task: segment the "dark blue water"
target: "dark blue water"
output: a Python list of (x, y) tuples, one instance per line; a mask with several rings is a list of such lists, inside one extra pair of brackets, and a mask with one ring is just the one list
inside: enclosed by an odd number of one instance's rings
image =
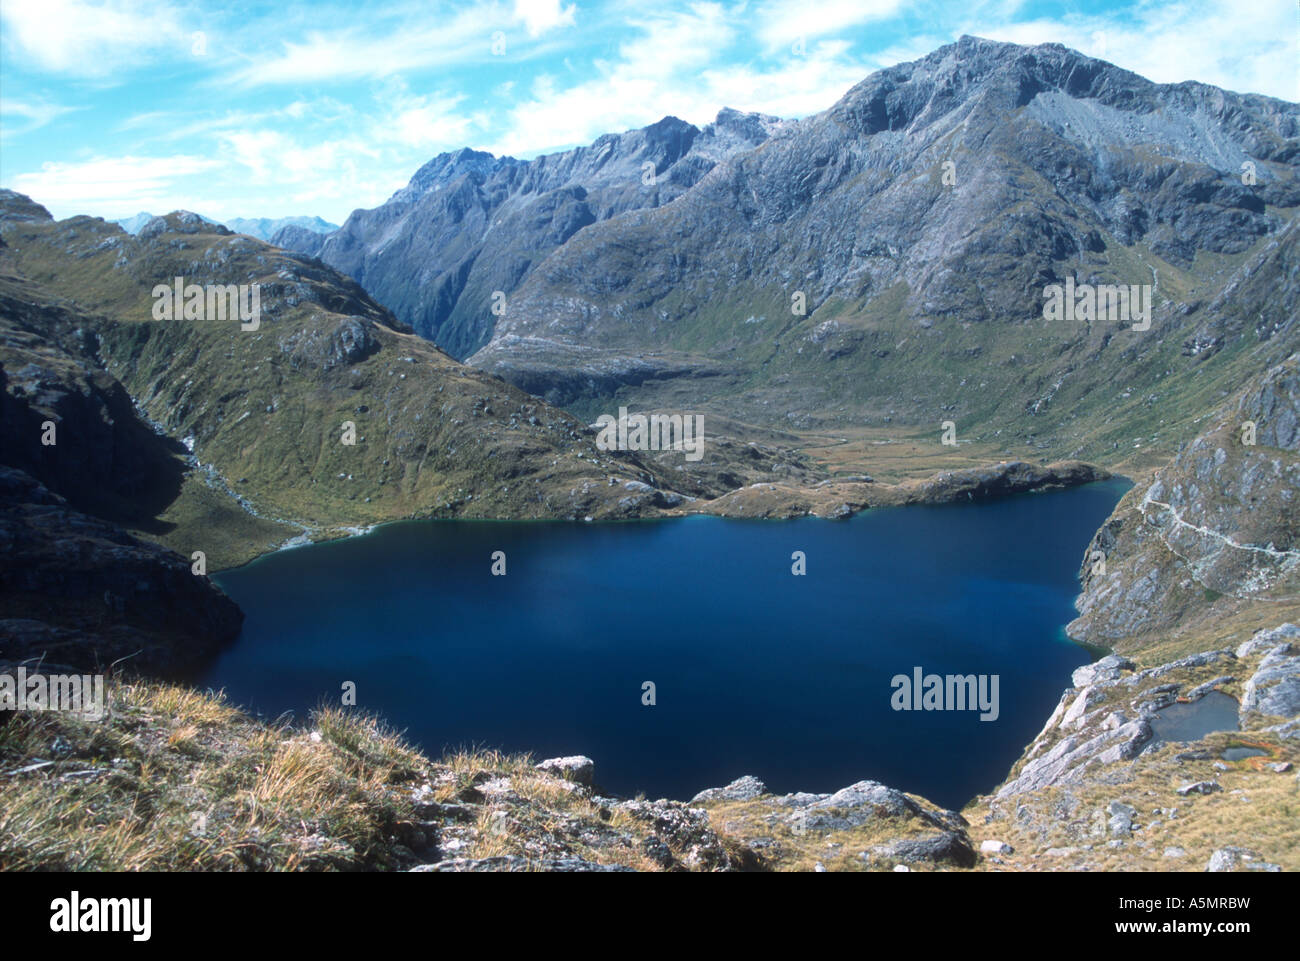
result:
[[(248, 615), (240, 639), (201, 680), (260, 713), (305, 712), (325, 699), (338, 704), (343, 682), (355, 681), (359, 708), (378, 712), (428, 751), (476, 744), (548, 756), (582, 753), (597, 760), (597, 782), (608, 792), (684, 798), (748, 772), (778, 791), (829, 791), (867, 777), (956, 806), (996, 784), (1049, 715), (1072, 671), (1090, 656), (1064, 638), (1084, 548), (1128, 485), (1117, 481), (981, 504), (875, 510), (848, 520), (738, 521), (704, 517), (619, 524), (429, 521), (388, 525), (366, 536), (278, 553), (216, 578)], [(893, 711), (891, 678), (917, 666), (927, 673), (999, 674), (999, 719), (984, 723), (974, 711)], [(507, 576), (491, 576), (491, 553), (507, 552)], [(794, 550), (806, 552), (807, 576), (790, 573)], [(644, 681), (656, 684), (656, 705), (641, 704)]]

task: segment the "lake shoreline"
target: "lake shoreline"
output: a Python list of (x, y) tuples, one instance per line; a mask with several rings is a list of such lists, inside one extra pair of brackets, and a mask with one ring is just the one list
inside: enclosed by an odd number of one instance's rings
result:
[(811, 516), (829, 520), (843, 520), (870, 509), (980, 502), (1023, 494), (1071, 488), (1112, 479), (1130, 480), (1103, 467), (1088, 462), (1065, 460), (1037, 466), (1023, 461), (1005, 461), (995, 465), (941, 471), (924, 480), (910, 480), (895, 484), (878, 483), (863, 475), (842, 479), (832, 478), (814, 485), (782, 485), (759, 482), (706, 501), (692, 501), (689, 505), (656, 509), (654, 513), (595, 517), (516, 517), (449, 515), (414, 515), (368, 524), (307, 529), (284, 542), (249, 556), (238, 564), (212, 569), (216, 575), (238, 570), (266, 556), (302, 547), (365, 536), (389, 525), (427, 520), (470, 520), (488, 523), (546, 523), (603, 524), (652, 521), (689, 516), (715, 516), (735, 519), (788, 520)]
[[(281, 551), (216, 578), (248, 614), (243, 635), (200, 684), (226, 688), (239, 704), (261, 713), (303, 709), (338, 686), (330, 678), (357, 679), (368, 703), (434, 753), (460, 742), (489, 743), (510, 751), (602, 755), (606, 769), (646, 773), (611, 782), (612, 789), (685, 797), (712, 783), (719, 759), (750, 757), (745, 725), (719, 724), (716, 712), (747, 691), (784, 691), (782, 704), (749, 720), (754, 731), (791, 711), (789, 724), (818, 727), (833, 736), (772, 747), (773, 759), (825, 750), (831, 774), (776, 765), (751, 771), (780, 788), (828, 787), (858, 770), (853, 760), (896, 756), (879, 734), (899, 724), (889, 709), (888, 678), (922, 665), (941, 674), (997, 674), (1015, 705), (1011, 721), (988, 726), (957, 724), (961, 740), (994, 726), (1006, 765), (1037, 730), (1059, 691), (1049, 676), (1066, 683), (1071, 669), (1097, 656), (1063, 634), (1078, 594), (1076, 553), (1122, 494), (1114, 479), (1091, 490), (1057, 491), (1058, 496), (986, 498), (979, 511), (948, 511), (953, 499), (907, 511), (869, 510), (845, 525), (814, 524), (808, 514), (781, 525), (735, 523), (737, 519), (693, 513), (691, 524), (589, 524), (430, 519), (389, 523), (362, 537), (334, 539), (311, 552)], [(689, 704), (699, 716), (675, 723), (701, 743), (692, 748), (705, 775), (674, 788), (653, 782), (656, 762), (624, 758), (626, 745), (658, 735), (655, 729), (640, 732), (616, 690), (640, 672), (670, 686), (675, 710)], [(650, 622), (621, 622), (617, 614), (629, 583), (654, 584), (654, 597), (672, 600), (670, 634)], [(967, 771), (983, 753), (972, 744), (954, 777), (972, 779), (970, 795), (991, 785), (1004, 765)], [(574, 712), (578, 703), (622, 721), (625, 737), (614, 743)], [(920, 750), (933, 752), (946, 742), (928, 713), (907, 721)], [(860, 775), (913, 786), (895, 761), (865, 764)], [(474, 681), (475, 694), (445, 689), (443, 663)], [(533, 682), (549, 692), (513, 727), (503, 720), (536, 699)], [(926, 774), (915, 790), (957, 803)], [(425, 686), (412, 692), (394, 679), (395, 666)], [(610, 623), (620, 623), (618, 652), (601, 639)], [(481, 649), (510, 653), (507, 660), (478, 665)], [(550, 736), (520, 737), (542, 722), (559, 725)], [(587, 654), (561, 671), (576, 646)], [(488, 574), (499, 553), (502, 578)]]

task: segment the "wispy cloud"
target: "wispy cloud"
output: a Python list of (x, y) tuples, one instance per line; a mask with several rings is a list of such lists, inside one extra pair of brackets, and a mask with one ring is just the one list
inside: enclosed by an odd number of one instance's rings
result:
[(30, 132), (45, 126), (60, 116), (72, 112), (78, 108), (41, 101), (22, 101), (0, 97), (0, 139)]
[(36, 172), (20, 174), (13, 179), (14, 188), (47, 204), (78, 210), (101, 209), (108, 199), (125, 212), (163, 206), (183, 178), (212, 170), (220, 165), (216, 159), (191, 155), (175, 155), (166, 157), (99, 157), (79, 162), (47, 162)]
[(331, 18), (348, 25), (340, 28), (309, 30), (301, 39), (283, 40), (277, 49), (249, 58), (247, 64), (217, 79), (241, 87), (310, 83), (337, 83), (359, 79), (378, 79), (433, 69), (442, 70), (471, 63), (499, 64), (545, 53), (553, 47), (532, 42), (539, 37), (575, 23), (575, 8), (550, 0), (516, 0), (513, 8), (495, 0), (466, 7), (421, 4), (419, 8), (395, 7), (376, 19)]
[(530, 97), (509, 110), (509, 127), (491, 148), (502, 153), (528, 153), (552, 147), (589, 141), (602, 132), (626, 129), (672, 113), (697, 112), (693, 104), (697, 95), (694, 84), (687, 86), (665, 82), (666, 77), (693, 76), (713, 62), (720, 48), (735, 38), (735, 27), (721, 3), (698, 3), (683, 11), (645, 16), (634, 22), (640, 36), (619, 46), (617, 58), (596, 60), (581, 82), (564, 86), (551, 74), (542, 74), (533, 81)]
[(793, 48), (800, 40), (806, 45), (811, 40), (842, 32), (875, 21), (884, 20), (896, 15), (904, 5), (903, 0), (764, 0), (755, 10), (759, 38), (769, 50)]
[(0, 20), (5, 28), (5, 43), (11, 53), (43, 70), (81, 77), (102, 77), (127, 67), (140, 67), (148, 54), (175, 48), (184, 38), (187, 51), (190, 46), (180, 11), (162, 0), (106, 0), (96, 3), (85, 0), (6, 0), (0, 7)]
[[(827, 108), (871, 69), (868, 61), (853, 53), (851, 41), (841, 39), (807, 40), (796, 49), (787, 49), (784, 38), (776, 55), (755, 58), (750, 38), (753, 25), (745, 9), (698, 1), (683, 10), (644, 16), (634, 23), (640, 35), (620, 46), (614, 59), (598, 60), (585, 79), (567, 85), (549, 73), (534, 80), (529, 96), (509, 109), (507, 129), (488, 147), (496, 152), (527, 155), (554, 148), (589, 142), (601, 134), (646, 125), (670, 114), (697, 124), (708, 123), (723, 106), (790, 117), (804, 116)], [(734, 48), (746, 49), (752, 55), (740, 60)]]

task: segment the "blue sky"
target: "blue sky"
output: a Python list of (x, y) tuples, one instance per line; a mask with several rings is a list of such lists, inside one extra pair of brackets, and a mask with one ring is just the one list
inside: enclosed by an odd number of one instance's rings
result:
[(1186, 0), (1158, 3), (854, 0), (748, 0), (744, 2), (505, 0), (483, 3), (281, 4), (173, 2), (166, 0), (5, 0), (0, 6), (0, 185), (29, 194), (60, 218), (81, 212), (111, 218), (183, 208), (220, 218), (314, 214), (340, 223), (352, 209), (380, 204), (432, 155), (464, 145), (525, 158), (652, 122), (669, 113), (703, 125), (723, 106), (795, 117), (821, 111), (874, 69), (921, 56), (965, 33), (1022, 43), (1059, 42), (1166, 83), (1194, 79), (1234, 89), (1299, 100), (1296, 0)]

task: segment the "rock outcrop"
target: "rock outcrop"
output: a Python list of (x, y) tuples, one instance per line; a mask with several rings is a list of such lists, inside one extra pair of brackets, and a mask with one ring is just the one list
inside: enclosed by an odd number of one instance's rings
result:
[(237, 606), (205, 577), (194, 574), (190, 560), (156, 545), (139, 540), (114, 525), (73, 509), (66, 501), (23, 472), (0, 465), (0, 656), (10, 662), (46, 660), (98, 673), (118, 663), (125, 672), (173, 676), (202, 665), (237, 635), (243, 618)]
[(1089, 643), (1129, 650), (1157, 633), (1194, 636), (1209, 622), (1230, 621), (1260, 602), (1270, 609), (1273, 617), (1295, 616), (1300, 609), (1300, 469), (1300, 439), (1295, 426), (1300, 416), (1300, 354), (1258, 375), (1210, 420), (1210, 424), (1167, 464), (1128, 493), (1093, 539), (1080, 572), (1084, 590), (1077, 603), (1079, 617), (1067, 627), (1071, 636)]

